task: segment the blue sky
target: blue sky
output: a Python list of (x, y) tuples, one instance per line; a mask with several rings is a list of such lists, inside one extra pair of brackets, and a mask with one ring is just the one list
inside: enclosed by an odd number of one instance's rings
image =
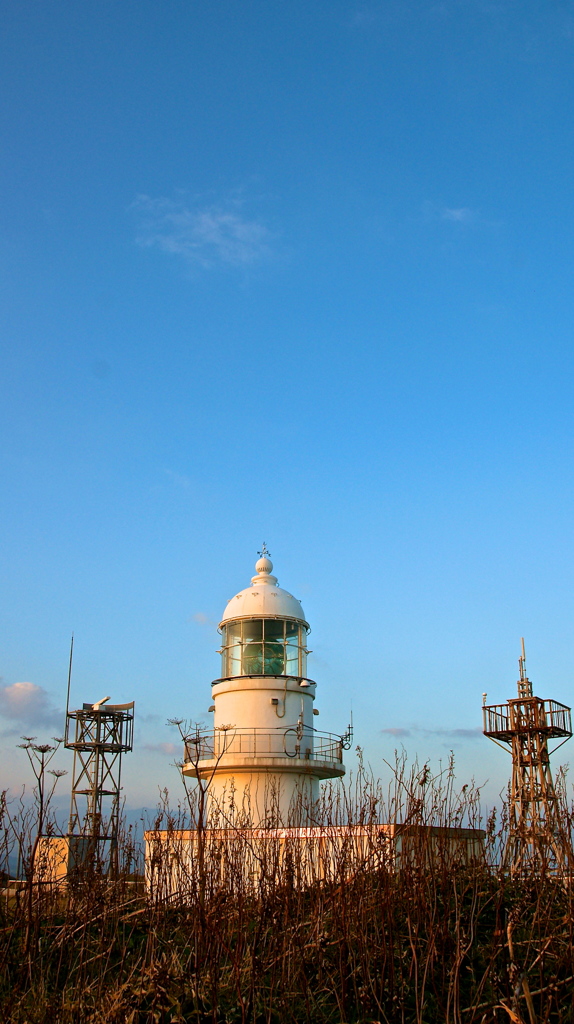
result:
[(155, 0), (42, 3), (3, 4), (0, 49), (1, 126), (0, 313), (2, 364), (1, 644), (2, 776), (12, 786), (26, 777), (25, 763), (13, 749), (21, 732), (51, 735), (64, 705), (69, 635), (76, 634), (74, 698), (137, 700), (137, 748), (126, 762), (126, 797), (131, 806), (154, 803), (158, 786), (179, 787), (165, 719), (175, 715), (207, 722), (211, 680), (219, 674), (216, 626), (228, 598), (248, 583), (257, 551), (266, 540), (281, 583), (300, 597), (311, 622), (321, 728), (341, 732), (353, 705), (355, 735), (378, 774), (401, 742), (410, 756), (436, 763), (454, 749), (462, 785), (473, 773), (493, 800), (508, 776), (509, 760), (479, 734), (481, 694), (501, 702), (514, 693), (520, 636), (525, 636), (535, 690), (569, 704), (573, 696), (573, 166), (574, 7), (570, 1), (408, 0), (366, 3)]

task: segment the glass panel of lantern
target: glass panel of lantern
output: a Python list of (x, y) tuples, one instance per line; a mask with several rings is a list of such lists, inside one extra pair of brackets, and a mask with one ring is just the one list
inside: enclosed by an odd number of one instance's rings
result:
[(297, 676), (304, 674), (304, 655), (300, 660), (300, 646), (299, 648), (301, 627), (295, 622), (286, 622), (286, 674)]
[(263, 622), (261, 619), (247, 620), (243, 622), (243, 639), (242, 670), (244, 675), (260, 675), (263, 671)]
[(264, 635), (265, 639), (264, 648), (264, 662), (263, 671), (265, 675), (283, 675), (285, 670), (285, 662), (284, 631), (285, 625), (283, 620), (275, 620), (272, 619), (264, 621)]

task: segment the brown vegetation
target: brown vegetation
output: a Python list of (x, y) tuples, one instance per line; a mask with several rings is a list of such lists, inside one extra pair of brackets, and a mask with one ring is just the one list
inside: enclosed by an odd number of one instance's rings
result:
[[(401, 762), (385, 795), (360, 766), (351, 787), (326, 789), (324, 819), (351, 837), (339, 843), (320, 882), (298, 879), (296, 848), (280, 854), (272, 840), (255, 848), (249, 834), (237, 830), (231, 858), (222, 874), (220, 845), (201, 829), (201, 855), (188, 862), (185, 891), (147, 894), (142, 882), (134, 882), (134, 846), (127, 834), (121, 844), (123, 869), (114, 881), (86, 869), (71, 876), (65, 888), (41, 883), (30, 859), (36, 846), (29, 812), (4, 806), (5, 853), (18, 840), (27, 872), (19, 891), (5, 889), (0, 908), (0, 1015), (4, 1024), (184, 1024), (255, 1024), (385, 1022), (389, 1024), (477, 1024), (569, 1024), (574, 1021), (574, 980), (573, 903), (570, 879), (534, 873), (510, 880), (498, 867), (506, 824), (492, 814), (487, 824), (484, 856), (464, 858), (440, 828), (481, 827), (477, 789), (455, 790), (452, 765), (433, 779), (427, 767), (407, 773)], [(399, 820), (412, 827), (408, 855), (398, 860), (387, 847), (356, 850), (352, 827), (365, 826), (364, 835), (378, 836), (374, 823)], [(172, 814), (166, 801), (152, 827), (176, 832), (189, 827), (193, 805)], [(247, 875), (242, 866), (246, 858), (255, 858), (259, 868)], [(426, 825), (437, 827), (430, 847)]]

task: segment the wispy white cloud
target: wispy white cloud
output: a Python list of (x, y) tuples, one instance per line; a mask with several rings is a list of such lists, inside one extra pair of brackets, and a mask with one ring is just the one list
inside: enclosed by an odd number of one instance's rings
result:
[(453, 208), (444, 207), (440, 212), (442, 219), (464, 224), (468, 224), (477, 218), (477, 212), (467, 207)]
[(235, 197), (219, 203), (209, 204), (188, 201), (185, 197), (174, 199), (163, 197), (154, 198), (147, 195), (139, 195), (130, 207), (138, 219), (137, 244), (146, 247), (156, 247), (165, 252), (182, 257), (187, 262), (207, 268), (222, 265), (240, 267), (248, 267), (271, 256), (271, 233), (262, 221), (245, 215), (243, 211), (245, 200)]
[(177, 745), (171, 742), (159, 742), (161, 743), (152, 744), (148, 743), (143, 745), (143, 749), (151, 753), (158, 753), (162, 755), (171, 757), (182, 753), (182, 745)]
[(421, 730), (424, 734), (456, 739), (467, 739), (471, 740), (483, 737), (483, 731), (481, 727), (477, 726), (472, 728), (438, 729), (425, 729)]
[(23, 728), (32, 728), (57, 729), (60, 734), (64, 727), (64, 713), (55, 708), (47, 692), (43, 687), (31, 682), (17, 682), (10, 685), (0, 686), (0, 715), (11, 723), (5, 734), (17, 733)]
[(368, 28), (380, 20), (380, 13), (372, 6), (365, 5), (351, 12), (350, 21), (353, 26), (360, 28)]
[(191, 479), (186, 475), (177, 473), (168, 468), (164, 468), (163, 472), (174, 484), (187, 490), (191, 488)]
[(199, 612), (192, 614), (189, 620), (197, 623), (202, 626), (208, 626), (210, 629), (217, 628), (218, 622), (211, 617), (202, 612)]
[(430, 201), (425, 201), (422, 205), (422, 212), (424, 220), (428, 222), (436, 222), (445, 221), (463, 226), (475, 225), (481, 221), (480, 211), (467, 206), (442, 206)]
[(456, 16), (462, 7), (465, 11), (470, 7), (480, 15), (497, 15), (503, 12), (509, 0), (367, 0), (350, 11), (350, 24), (358, 29), (368, 29), (400, 20), (404, 22), (415, 16), (419, 21), (423, 18), (432, 25), (437, 19), (443, 20)]
[(394, 727), (385, 728), (380, 731), (383, 733), (398, 738), (407, 737), (413, 734), (417, 734), (425, 736), (435, 736), (447, 739), (462, 740), (472, 740), (483, 736), (483, 732), (480, 727), (447, 729), (443, 728), (428, 729), (417, 726), (412, 726), (408, 728)]

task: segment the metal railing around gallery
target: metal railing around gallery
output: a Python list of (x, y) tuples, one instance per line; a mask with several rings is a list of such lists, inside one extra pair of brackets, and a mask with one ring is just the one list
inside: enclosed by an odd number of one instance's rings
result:
[(324, 733), (295, 725), (290, 727), (273, 730), (261, 728), (242, 728), (226, 727), (208, 731), (199, 730), (185, 738), (185, 759), (187, 763), (197, 763), (201, 761), (217, 759), (227, 755), (238, 755), (248, 757), (262, 756), (296, 758), (308, 761), (336, 762), (341, 764), (343, 759), (344, 737), (329, 733)]

